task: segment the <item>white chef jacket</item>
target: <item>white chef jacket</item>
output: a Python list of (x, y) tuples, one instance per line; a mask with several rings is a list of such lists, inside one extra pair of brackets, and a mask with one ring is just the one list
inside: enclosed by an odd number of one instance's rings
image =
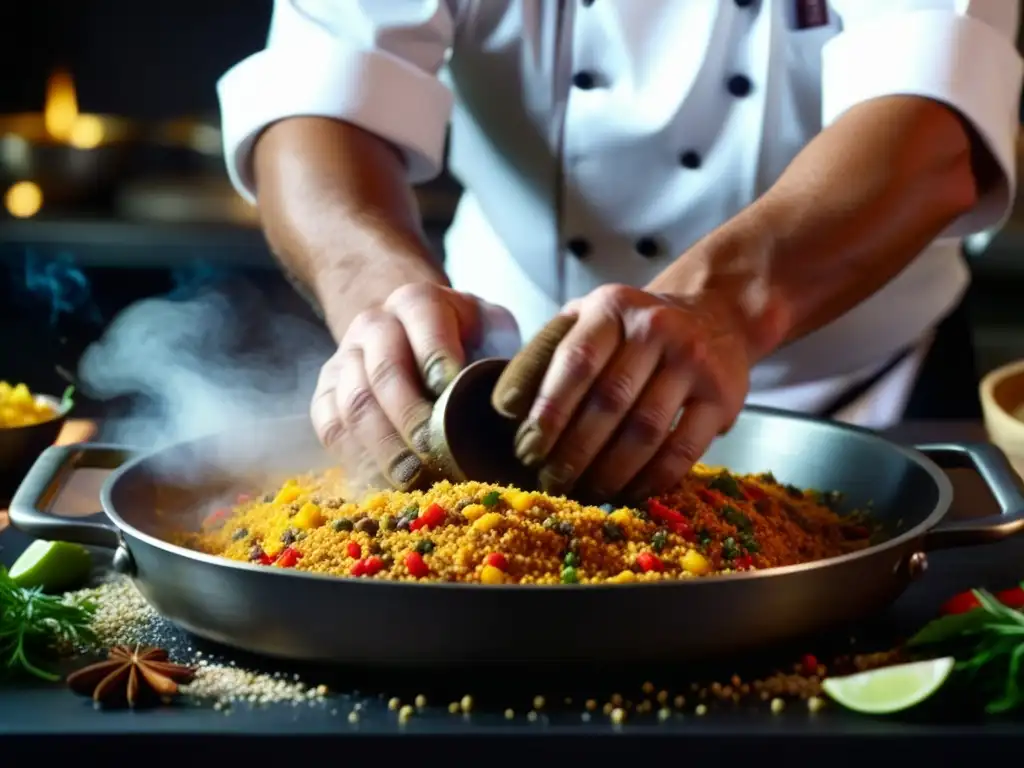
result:
[[(811, 138), (855, 104), (887, 94), (917, 94), (950, 104), (974, 125), (1002, 168), (1002, 180), (887, 286), (836, 321), (773, 354), (753, 370), (750, 402), (812, 412), (885, 367), (895, 354), (912, 346), (917, 350), (873, 387), (867, 399), (843, 417), (870, 426), (885, 426), (899, 418), (935, 324), (958, 303), (969, 279), (960, 254), (960, 237), (1000, 224), (1013, 199), (1023, 64), (1015, 48), (1018, 0), (541, 0), (276, 0), (267, 47), (231, 68), (218, 83), (228, 172), (239, 193), (254, 201), (251, 149), (262, 129), (288, 116), (313, 115), (341, 118), (385, 138), (404, 153), (410, 182), (424, 182), (439, 173), (450, 124), (450, 168), (466, 189), (446, 239), (446, 268), (454, 286), (509, 308), (528, 338), (568, 301), (610, 281), (643, 286), (706, 233), (731, 218), (767, 189)], [(820, 13), (818, 26), (798, 28), (799, 9)]]

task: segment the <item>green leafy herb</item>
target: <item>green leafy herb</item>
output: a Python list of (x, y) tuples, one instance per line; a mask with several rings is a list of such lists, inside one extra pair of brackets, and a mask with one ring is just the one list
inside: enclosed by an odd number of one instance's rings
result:
[(483, 496), (480, 503), (487, 508), (491, 508), (497, 505), (501, 500), (501, 494), (497, 491), (490, 491)]
[(64, 391), (60, 403), (61, 411), (65, 411), (71, 407), (74, 403), (75, 386), (69, 385)]
[(729, 497), (740, 500), (745, 499), (736, 479), (732, 475), (727, 472), (722, 472), (717, 475), (708, 483), (709, 487)]
[(991, 713), (1003, 713), (1024, 705), (1024, 613), (1004, 605), (985, 590), (973, 590), (981, 607), (958, 614), (944, 616), (928, 624), (907, 642), (909, 647), (942, 648), (959, 660), (955, 670), (970, 677), (985, 689), (993, 692), (985, 710)]
[(755, 537), (749, 533), (742, 533), (740, 536), (740, 542), (744, 549), (749, 554), (757, 554), (760, 550), (760, 546)]
[(741, 552), (735, 541), (732, 537), (728, 537), (723, 541), (722, 550), (722, 557), (728, 560), (732, 560), (740, 556)]
[(652, 537), (652, 549), (656, 552), (661, 552), (665, 547), (667, 543), (667, 532), (663, 530), (657, 530)]
[(36, 656), (45, 652), (60, 642), (89, 642), (94, 640), (90, 627), (94, 606), (88, 603), (69, 604), (59, 596), (44, 595), (39, 588), (25, 589), (15, 583), (0, 565), (0, 674), (23, 671), (45, 680), (56, 681), (60, 676), (40, 668)]
[(721, 513), (722, 517), (729, 523), (736, 527), (740, 532), (748, 532), (752, 530), (752, 524), (750, 520), (744, 513), (732, 506), (727, 505), (722, 508)]

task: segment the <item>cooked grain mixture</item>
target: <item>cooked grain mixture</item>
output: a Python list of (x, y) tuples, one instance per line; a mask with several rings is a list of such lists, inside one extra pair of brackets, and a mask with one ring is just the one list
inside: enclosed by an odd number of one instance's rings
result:
[(582, 505), (569, 499), (480, 483), (438, 483), (425, 492), (376, 492), (356, 501), (347, 499), (338, 473), (289, 479), (274, 493), (255, 499), (241, 497), (236, 508), (216, 510), (206, 521), (201, 532), (184, 536), (186, 546), (235, 560), (333, 575), (406, 581), (444, 581), (492, 584), (576, 584), (645, 582), (782, 566), (831, 557), (865, 546), (870, 532), (859, 516), (839, 516), (833, 510), (838, 496), (781, 485), (769, 474), (742, 476), (698, 465), (674, 493), (648, 500), (645, 508)]

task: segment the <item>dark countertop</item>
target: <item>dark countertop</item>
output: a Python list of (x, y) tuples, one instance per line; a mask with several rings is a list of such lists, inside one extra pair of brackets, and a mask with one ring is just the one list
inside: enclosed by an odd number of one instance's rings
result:
[[(638, 761), (663, 751), (683, 760), (727, 754), (732, 758), (773, 754), (792, 763), (854, 764), (904, 742), (919, 761), (934, 755), (956, 764), (958, 758), (978, 760), (1024, 746), (1022, 720), (986, 720), (951, 709), (920, 708), (903, 717), (871, 719), (830, 707), (813, 714), (796, 702), (776, 716), (766, 708), (713, 711), (698, 718), (691, 708), (661, 724), (651, 715), (616, 728), (598, 713), (585, 723), (579, 700), (530, 722), (524, 716), (533, 693), (548, 693), (550, 702), (567, 693), (621, 690), (626, 696), (646, 678), (669, 689), (679, 671), (624, 670), (578, 671), (535, 669), (524, 673), (498, 669), (470, 680), (453, 669), (445, 682), (436, 677), (394, 672), (336, 669), (301, 671), (308, 683), (327, 682), (335, 694), (325, 704), (256, 708), (240, 705), (229, 714), (186, 705), (147, 712), (100, 712), (55, 684), (0, 688), (0, 755), (93, 755), (100, 759), (130, 752), (149, 763), (247, 761), (335, 759), (367, 759), (378, 765), (392, 765), (400, 758), (430, 760), (435, 754), (449, 764), (493, 762), (498, 755), (541, 763)], [(974, 585), (1002, 588), (1024, 576), (1024, 537), (996, 545), (931, 553), (929, 572), (872, 625), (843, 630), (843, 636), (879, 637), (909, 631), (929, 619), (947, 596)], [(960, 470), (950, 473), (957, 493), (951, 515), (968, 518), (992, 513), (995, 504), (975, 474)], [(910, 443), (981, 439), (984, 434), (977, 424), (909, 424), (894, 433), (894, 439)], [(435, 704), (402, 727), (386, 705), (386, 696), (424, 691)], [(449, 715), (443, 706), (460, 692), (472, 692), (479, 703), (471, 716)], [(14, 530), (0, 535), (0, 561), (10, 563), (27, 540)], [(220, 651), (172, 629), (180, 643)], [(361, 721), (351, 725), (346, 717), (358, 700), (361, 706)], [(230, 650), (224, 654), (246, 668), (255, 663)], [(515, 720), (506, 721), (501, 712), (506, 705), (517, 709)], [(806, 642), (814, 648), (837, 640), (817, 637)], [(264, 661), (262, 667), (294, 671), (288, 664), (270, 666)]]

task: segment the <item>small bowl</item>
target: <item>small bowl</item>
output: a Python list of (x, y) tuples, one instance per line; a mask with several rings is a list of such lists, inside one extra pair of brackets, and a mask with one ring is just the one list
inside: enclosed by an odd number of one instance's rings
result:
[(0, 499), (9, 500), (39, 455), (47, 448), (55, 443), (73, 407), (73, 403), (64, 403), (58, 398), (47, 395), (35, 395), (37, 401), (42, 401), (54, 408), (58, 415), (41, 423), (19, 427), (0, 427)]
[(1005, 453), (1019, 474), (1024, 478), (1024, 361), (1017, 361), (991, 371), (982, 379), (979, 388), (985, 426), (990, 440)]

